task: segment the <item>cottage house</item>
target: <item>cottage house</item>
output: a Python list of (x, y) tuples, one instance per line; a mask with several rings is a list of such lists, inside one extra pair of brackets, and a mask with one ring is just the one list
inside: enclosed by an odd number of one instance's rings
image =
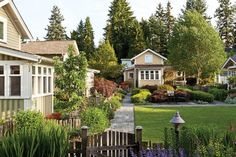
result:
[(30, 53), (21, 50), (21, 43), (22, 39), (32, 40), (32, 36), (16, 7), (12, 0), (1, 0), (0, 3), (0, 118), (9, 118), (13, 115), (19, 110), (34, 110), (41, 111), (44, 115), (49, 114), (53, 112), (53, 63), (52, 59)]
[[(22, 44), (22, 49), (23, 51), (50, 58), (56, 57), (56, 56), (60, 57), (63, 62), (68, 56), (68, 49), (71, 44), (73, 46), (75, 51), (74, 51), (76, 55), (79, 55), (79, 50), (77, 46), (76, 41), (72, 40), (63, 40), (61, 41), (37, 41), (29, 42)], [(87, 72), (86, 85), (86, 89), (85, 94), (88, 98), (91, 95), (90, 90), (93, 86), (94, 88), (94, 77), (96, 73), (100, 73), (98, 72), (100, 71), (92, 69), (88, 69)]]
[(164, 63), (168, 60), (165, 57), (150, 49), (148, 49), (129, 59), (121, 59), (122, 63), (125, 67), (123, 75), (124, 77), (124, 81), (127, 81), (133, 84), (134, 87), (141, 87), (147, 85), (161, 85), (165, 83), (171, 84), (174, 85), (180, 84), (184, 84), (186, 83), (185, 78), (182, 72), (177, 72), (179, 71), (174, 70), (172, 66), (166, 64)]

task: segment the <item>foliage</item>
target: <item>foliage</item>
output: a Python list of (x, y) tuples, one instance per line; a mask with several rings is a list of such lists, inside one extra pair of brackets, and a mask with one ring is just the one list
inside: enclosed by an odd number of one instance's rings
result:
[(37, 127), (33, 129), (31, 128), (23, 128), (20, 130), (18, 130), (12, 134), (7, 135), (1, 139), (0, 144), (0, 151), (1, 157), (40, 157), (45, 156), (50, 157), (59, 156), (57, 157), (67, 156), (67, 155), (69, 148), (69, 141), (67, 133), (67, 131), (63, 128), (62, 127), (52, 123), (42, 123), (40, 124), (44, 126), (42, 127)]
[(17, 130), (24, 129), (38, 128), (38, 127), (44, 123), (44, 118), (42, 114), (43, 113), (27, 110), (29, 111), (21, 111), (17, 112), (16, 116), (15, 117), (15, 121)]
[(105, 130), (108, 126), (109, 121), (108, 120), (106, 113), (102, 110), (98, 108), (94, 107), (90, 107), (85, 110), (85, 111), (81, 113), (81, 122), (82, 126), (88, 126), (91, 133), (99, 133)]
[(192, 100), (199, 101), (208, 102), (209, 103), (214, 101), (214, 96), (211, 94), (206, 92), (200, 91), (192, 91), (190, 92), (191, 98)]
[(167, 96), (167, 91), (165, 90), (157, 90), (155, 91), (154, 91), (150, 97), (149, 101), (153, 103), (158, 103), (167, 101), (168, 97)]
[(158, 88), (156, 89), (160, 90), (173, 91), (174, 91), (174, 88), (170, 85), (165, 84), (163, 85), (158, 86)]
[(100, 42), (98, 47), (96, 51), (93, 55), (89, 62), (89, 66), (94, 69), (99, 70), (100, 70), (100, 73), (98, 75), (107, 79), (114, 79), (121, 75), (122, 70), (123, 66), (119, 65), (117, 60), (115, 52), (113, 48), (108, 40), (107, 40), (103, 42)]
[(142, 91), (141, 89), (139, 93), (132, 96), (131, 98), (131, 102), (134, 103), (139, 103), (144, 102), (151, 96), (151, 92), (150, 94), (149, 90), (142, 89)]
[(236, 77), (234, 76), (230, 76), (232, 77), (228, 77), (228, 80), (229, 84), (234, 85), (236, 85)]
[(64, 19), (63, 15), (61, 15), (60, 10), (57, 6), (53, 6), (53, 8), (51, 12), (51, 17), (49, 19), (49, 24), (46, 29), (47, 33), (45, 39), (48, 40), (65, 40), (66, 38), (66, 34), (65, 27), (62, 26), (62, 21), (63, 23)]
[(227, 97), (225, 101), (226, 104), (236, 104), (236, 97), (233, 98)]
[(62, 114), (58, 112), (55, 112), (46, 116), (46, 119), (52, 119), (61, 120), (62, 118)]
[(219, 32), (219, 34), (221, 38), (224, 42), (225, 44), (225, 48), (232, 48), (233, 45), (234, 47), (234, 20), (233, 22), (234, 15), (234, 11), (235, 11), (233, 6), (230, 1), (231, 0), (218, 0), (219, 4), (219, 8), (217, 8), (215, 12), (215, 16), (217, 19), (217, 28)]
[(94, 82), (94, 86), (97, 92), (103, 95), (103, 96), (108, 98), (108, 97), (112, 96), (114, 92), (115, 92), (117, 88), (116, 86), (117, 86), (115, 82), (107, 80), (103, 78), (99, 78), (95, 77)]
[(95, 52), (94, 35), (93, 29), (91, 24), (89, 16), (88, 18), (87, 16), (84, 23), (82, 20), (81, 20), (76, 30), (73, 30), (71, 34), (71, 39), (76, 40), (79, 50), (85, 52), (87, 60), (91, 60), (90, 59)]
[(75, 55), (74, 52), (74, 48), (73, 46), (69, 46), (68, 51), (68, 58), (63, 62), (60, 61), (58, 57), (54, 59), (55, 75), (55, 87), (56, 85), (55, 91), (56, 103), (57, 103), (55, 107), (64, 111), (72, 112), (70, 111), (80, 108), (83, 102), (85, 87), (85, 81), (87, 74), (87, 62), (86, 58), (82, 52), (80, 55)]
[(131, 94), (132, 96), (138, 94), (139, 93), (141, 89), (139, 88), (133, 88), (131, 92)]
[[(205, 20), (198, 12), (194, 11), (187, 11), (183, 18), (179, 20), (179, 21), (175, 26), (173, 31), (173, 35), (171, 38), (168, 46), (168, 50), (170, 54), (168, 59), (174, 68), (179, 71), (183, 71), (189, 75), (194, 75), (197, 79), (197, 84), (200, 84), (200, 80), (208, 77), (215, 74), (220, 68), (225, 60), (225, 56), (224, 47), (222, 42), (219, 37), (218, 33), (215, 31), (213, 27), (208, 24)], [(206, 60), (208, 62), (202, 62)]]
[(144, 89), (148, 89), (152, 94), (156, 89), (157, 91), (158, 86), (157, 88), (157, 85), (152, 85), (154, 86), (150, 85), (146, 85), (140, 88)]
[(233, 94), (236, 93), (236, 89), (229, 89), (228, 92), (229, 94)]
[(121, 101), (122, 98), (117, 96), (115, 96), (111, 97), (108, 101), (109, 104), (110, 102), (111, 107), (113, 110), (114, 111), (121, 107), (121, 105), (122, 105), (120, 101)]
[(227, 98), (228, 93), (227, 90), (221, 89), (213, 88), (208, 91), (208, 92), (213, 95), (214, 95), (214, 99), (216, 100), (223, 101)]
[(189, 101), (190, 97), (189, 91), (188, 93), (187, 91), (178, 89), (179, 90), (176, 90), (174, 94), (175, 94), (175, 101), (180, 102), (185, 102)]

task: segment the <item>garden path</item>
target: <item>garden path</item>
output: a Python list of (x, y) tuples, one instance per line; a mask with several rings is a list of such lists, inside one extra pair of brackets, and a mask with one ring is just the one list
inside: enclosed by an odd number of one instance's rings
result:
[(130, 98), (130, 94), (127, 94), (125, 98), (123, 100), (123, 106), (115, 112), (114, 119), (111, 120), (111, 127), (108, 129), (110, 130), (122, 132), (125, 132), (134, 133), (134, 106), (131, 102)]

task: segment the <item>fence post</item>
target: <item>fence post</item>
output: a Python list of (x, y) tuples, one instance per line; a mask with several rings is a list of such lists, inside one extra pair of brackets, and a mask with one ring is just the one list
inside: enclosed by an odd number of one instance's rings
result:
[(82, 129), (82, 149), (81, 147), (82, 151), (82, 157), (87, 157), (86, 154), (87, 156), (87, 151), (86, 151), (88, 143), (88, 127), (86, 126), (84, 126), (80, 129)]
[(142, 149), (142, 128), (143, 130), (142, 126), (136, 126), (135, 131), (136, 129), (136, 137), (137, 149), (138, 157), (140, 157), (140, 152)]

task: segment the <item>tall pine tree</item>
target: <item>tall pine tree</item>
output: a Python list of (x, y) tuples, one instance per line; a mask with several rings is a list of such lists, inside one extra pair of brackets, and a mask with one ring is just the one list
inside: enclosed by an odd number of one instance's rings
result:
[(131, 39), (130, 38), (130, 34), (135, 17), (134, 17), (128, 2), (126, 1), (128, 0), (113, 0), (109, 9), (107, 24), (108, 25), (104, 28), (105, 30), (105, 39), (108, 39), (111, 44), (114, 48), (114, 49), (119, 61), (121, 58), (125, 58), (128, 57), (129, 50), (130, 46), (129, 44)]
[(233, 33), (233, 27), (234, 27), (233, 23), (234, 9), (230, 1), (231, 0), (218, 0), (218, 1), (220, 5), (217, 9), (215, 13), (215, 17), (217, 18), (217, 28), (219, 32), (220, 36), (223, 41), (225, 45), (225, 48), (228, 49), (233, 47), (234, 40)]
[(174, 16), (172, 14), (172, 7), (170, 1), (167, 2), (165, 17), (165, 21), (167, 36), (167, 40), (168, 42), (171, 36), (172, 31), (173, 31), (175, 20)]
[(66, 40), (67, 36), (66, 35), (65, 27), (62, 26), (62, 22), (64, 21), (64, 18), (60, 11), (60, 10), (57, 6), (53, 6), (53, 8), (51, 12), (52, 13), (50, 18), (49, 19), (49, 24), (45, 30), (47, 30), (47, 33), (45, 39), (48, 40)]

